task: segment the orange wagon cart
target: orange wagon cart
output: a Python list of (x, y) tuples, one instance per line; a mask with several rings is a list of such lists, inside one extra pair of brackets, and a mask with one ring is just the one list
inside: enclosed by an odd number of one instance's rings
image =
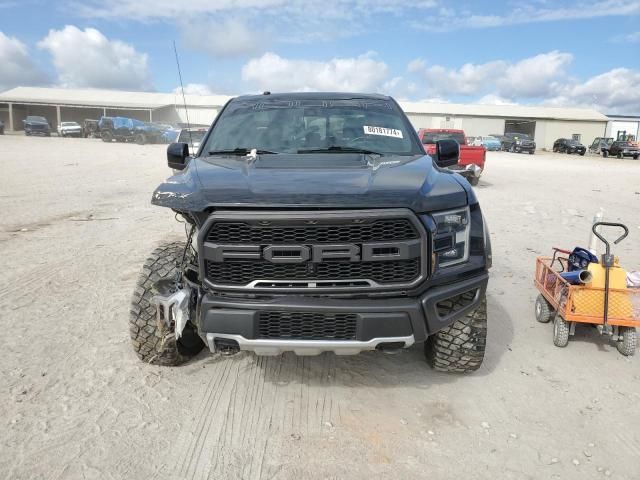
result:
[[(556, 346), (563, 347), (567, 345), (570, 336), (574, 333), (576, 324), (582, 323), (596, 326), (601, 333), (610, 335), (615, 342), (618, 349), (623, 355), (634, 355), (636, 347), (636, 328), (640, 327), (640, 288), (609, 288), (609, 268), (616, 267), (614, 257), (609, 251), (609, 243), (596, 233), (607, 247), (607, 252), (602, 257), (599, 264), (605, 267), (606, 277), (604, 288), (590, 284), (571, 284), (560, 275), (567, 270), (568, 260), (560, 255), (571, 253), (565, 250), (555, 248), (553, 257), (540, 257), (536, 259), (535, 285), (540, 294), (536, 300), (535, 311), (537, 320), (544, 323), (554, 320), (553, 339)], [(614, 244), (626, 237), (628, 230), (621, 224), (612, 224), (601, 222), (594, 225), (594, 233), (597, 225), (619, 226), (625, 228), (625, 233)]]

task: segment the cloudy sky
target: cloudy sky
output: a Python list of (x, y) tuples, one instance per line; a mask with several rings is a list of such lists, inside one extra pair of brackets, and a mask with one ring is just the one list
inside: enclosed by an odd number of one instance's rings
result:
[(20, 85), (36, 85), (133, 90), (172, 91), (178, 84), (172, 41), (177, 41), (186, 89), (194, 93), (238, 94), (260, 91), (318, 90), (380, 92), (415, 101), (482, 103), (505, 103), (592, 106), (606, 113), (640, 114), (640, 0), (411, 0), (315, 0), (106, 0), (0, 0), (0, 91)]

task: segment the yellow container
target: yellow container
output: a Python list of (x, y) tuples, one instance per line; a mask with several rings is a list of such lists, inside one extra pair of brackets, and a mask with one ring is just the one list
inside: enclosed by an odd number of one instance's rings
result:
[[(589, 263), (588, 270), (593, 276), (592, 282), (585, 288), (576, 289), (573, 295), (573, 313), (587, 315), (604, 317), (604, 294), (606, 269), (599, 264), (595, 263)], [(626, 271), (620, 267), (616, 257), (614, 265), (609, 271), (609, 301), (608, 316), (612, 318), (628, 318), (632, 316), (633, 310), (630, 297), (626, 291), (627, 287), (626, 282)]]

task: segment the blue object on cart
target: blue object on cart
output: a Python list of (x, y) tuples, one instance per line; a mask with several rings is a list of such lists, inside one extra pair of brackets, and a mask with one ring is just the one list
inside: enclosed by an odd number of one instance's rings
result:
[(584, 248), (580, 247), (575, 247), (568, 259), (568, 267), (569, 271), (580, 270), (586, 269), (590, 263), (598, 263), (598, 259), (596, 255), (592, 254), (591, 252)]
[(565, 272), (560, 273), (561, 277), (571, 284), (576, 285), (582, 285), (591, 283), (593, 276), (588, 270), (582, 269), (580, 270), (576, 270)]

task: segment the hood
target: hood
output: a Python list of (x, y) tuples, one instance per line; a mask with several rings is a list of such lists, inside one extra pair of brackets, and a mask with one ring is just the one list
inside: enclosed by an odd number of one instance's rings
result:
[(158, 187), (151, 198), (153, 204), (179, 210), (200, 211), (213, 207), (290, 208), (379, 208), (403, 207), (418, 212), (441, 210), (475, 203), (475, 196), (465, 180), (457, 174), (435, 168), (429, 155), (375, 157), (359, 154), (332, 154), (292, 155), (263, 155), (251, 163), (244, 157), (199, 157), (192, 159), (187, 168)]

